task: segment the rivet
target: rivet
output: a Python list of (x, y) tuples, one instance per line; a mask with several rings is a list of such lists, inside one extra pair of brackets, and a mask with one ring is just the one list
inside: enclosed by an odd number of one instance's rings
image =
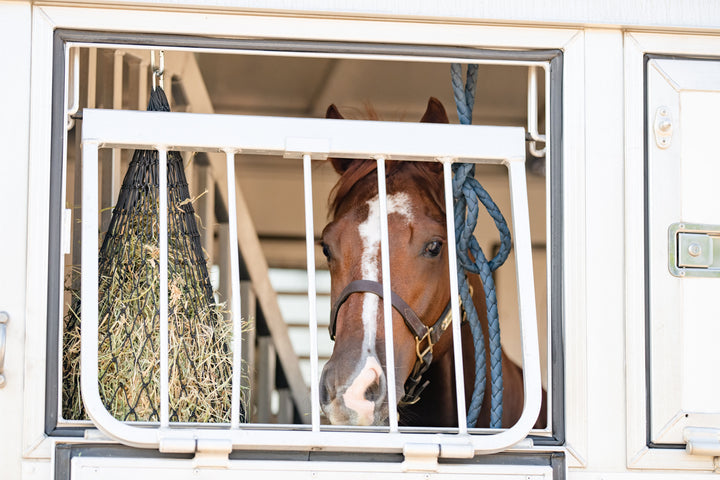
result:
[(702, 248), (700, 244), (693, 242), (688, 247), (688, 252), (691, 256), (695, 257), (699, 256), (702, 252)]

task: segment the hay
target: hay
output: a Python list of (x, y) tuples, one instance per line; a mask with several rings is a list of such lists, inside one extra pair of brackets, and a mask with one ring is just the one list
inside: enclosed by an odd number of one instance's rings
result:
[[(159, 421), (159, 249), (156, 242), (142, 243), (135, 232), (128, 232), (128, 241), (122, 255), (113, 257), (109, 265), (112, 274), (101, 276), (99, 286), (99, 348), (98, 369), (100, 394), (107, 409), (119, 420)], [(184, 422), (230, 422), (232, 354), (231, 345), (232, 321), (226, 317), (223, 305), (198, 301), (197, 285), (189, 284), (183, 274), (188, 265), (178, 253), (177, 243), (170, 239), (168, 264), (170, 272), (168, 284), (169, 298), (169, 385), (171, 421)], [(74, 269), (68, 276), (66, 287), (72, 298), (65, 317), (63, 343), (63, 417), (67, 419), (87, 419), (80, 398), (79, 380), (80, 330), (80, 291), (72, 286), (78, 284), (79, 272)]]

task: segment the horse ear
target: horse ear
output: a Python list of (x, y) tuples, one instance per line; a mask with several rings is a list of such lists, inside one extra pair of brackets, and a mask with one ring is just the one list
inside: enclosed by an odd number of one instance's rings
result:
[(326, 116), (325, 117), (329, 119), (344, 119), (344, 118), (339, 111), (335, 105), (336, 104), (331, 104), (328, 108), (326, 112)]
[(430, 97), (426, 110), (420, 122), (423, 123), (450, 123), (445, 109), (441, 102), (435, 97)]
[[(354, 160), (352, 159), (334, 158), (330, 158), (331, 163), (338, 174), (342, 175), (346, 172), (351, 165)], [(331, 104), (328, 108), (326, 112), (326, 118), (331, 119), (345, 119), (334, 104)]]

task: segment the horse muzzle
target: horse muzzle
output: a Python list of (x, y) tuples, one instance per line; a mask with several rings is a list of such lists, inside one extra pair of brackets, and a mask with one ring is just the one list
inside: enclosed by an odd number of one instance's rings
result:
[(333, 371), (333, 366), (329, 363), (324, 367), (320, 385), (320, 398), (321, 408), (331, 423), (335, 425), (354, 425), (358, 426), (379, 425), (384, 425), (388, 416), (387, 395), (387, 381), (379, 361), (373, 356), (368, 356), (364, 365), (356, 375), (351, 379), (349, 384), (338, 385), (337, 378)]

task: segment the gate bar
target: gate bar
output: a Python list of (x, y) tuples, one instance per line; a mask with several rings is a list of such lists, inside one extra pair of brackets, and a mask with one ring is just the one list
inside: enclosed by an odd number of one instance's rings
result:
[(168, 319), (168, 228), (167, 224), (168, 210), (167, 165), (167, 150), (161, 147), (158, 151), (159, 180), (158, 191), (159, 203), (158, 207), (159, 211), (158, 223), (159, 229), (159, 331), (160, 345), (160, 423), (161, 427), (169, 427), (169, 388), (168, 384), (169, 372), (169, 342)]
[(306, 235), (306, 253), (307, 263), (308, 297), (309, 333), (311, 370), (310, 374), (311, 406), (311, 423), (313, 432), (319, 431), (320, 423), (319, 398), (318, 351), (316, 303), (317, 299), (316, 288), (314, 218), (312, 183), (311, 154), (303, 154), (304, 191)]
[(450, 292), (452, 316), (453, 348), (456, 390), (456, 403), (458, 415), (458, 421), (459, 435), (467, 434), (467, 420), (464, 379), (464, 369), (462, 351), (461, 328), (461, 318), (459, 302), (459, 292), (457, 270), (457, 248), (454, 223), (454, 208), (452, 182), (452, 168), (453, 159), (445, 157), (441, 160), (443, 164), (443, 172), (446, 218), (449, 268)]
[(392, 322), (392, 294), (390, 270), (389, 237), (385, 161), (385, 156), (377, 156), (378, 191), (380, 226), (381, 239), (380, 243), (383, 297), (384, 337), (385, 342), (387, 394), (388, 404), (388, 419), (390, 432), (398, 432), (397, 398), (396, 389), (393, 327)]
[(242, 345), (241, 291), (240, 290), (239, 257), (237, 245), (237, 227), (236, 206), (234, 200), (236, 195), (235, 186), (235, 149), (226, 149), (227, 184), (228, 198), (234, 201), (228, 201), (228, 229), (231, 271), (231, 316), (233, 323), (233, 334), (232, 345), (233, 357), (232, 361), (233, 365), (231, 385), (231, 428), (235, 429), (240, 427), (239, 414), (240, 408)]

